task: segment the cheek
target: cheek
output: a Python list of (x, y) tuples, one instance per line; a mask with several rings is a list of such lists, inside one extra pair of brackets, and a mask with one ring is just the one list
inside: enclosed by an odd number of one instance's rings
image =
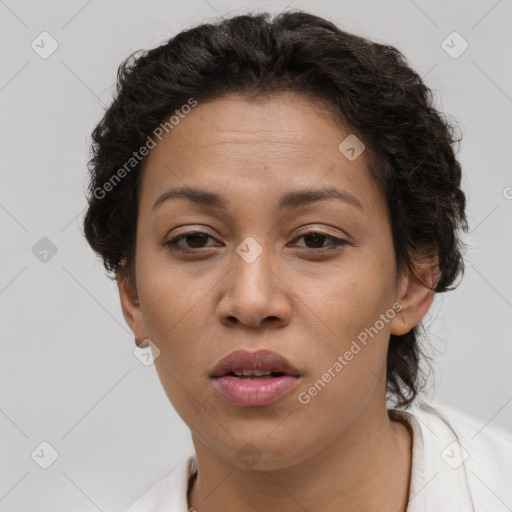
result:
[(194, 368), (204, 372), (201, 347), (209, 344), (209, 333), (213, 333), (213, 317), (209, 306), (208, 295), (215, 282), (202, 275), (191, 275), (189, 271), (172, 267), (170, 258), (163, 262), (161, 256), (144, 258), (142, 252), (137, 264), (137, 284), (139, 296), (143, 307), (144, 322), (148, 336), (160, 350), (160, 354), (155, 363), (165, 389), (169, 396), (177, 394), (179, 400), (179, 382), (198, 380), (189, 369)]
[(301, 281), (299, 293), (308, 306), (323, 323), (328, 328), (326, 332), (341, 340), (357, 337), (360, 332), (374, 324), (377, 319), (390, 308), (393, 302), (394, 278), (392, 263), (383, 261), (381, 257), (374, 254), (361, 252), (337, 266), (320, 280), (313, 278)]
[[(389, 313), (393, 303), (393, 260), (374, 251), (361, 252), (357, 258), (349, 259), (324, 279), (320, 286), (312, 280), (304, 281), (301, 288), (307, 298), (305, 310), (312, 310), (315, 314), (315, 324), (321, 328), (316, 337), (315, 348), (310, 351), (311, 361), (315, 361), (311, 368), (311, 374), (301, 390), (305, 390), (319, 380), (318, 387), (322, 389), (317, 402), (318, 406), (328, 406), (335, 402), (346, 405), (361, 400), (371, 392), (385, 363), (389, 336), (390, 320), (394, 315), (394, 309), (383, 322), (382, 315)], [(307, 288), (316, 290), (306, 295)]]
[(170, 329), (177, 330), (181, 328), (180, 324), (185, 317), (196, 314), (195, 310), (204, 307), (204, 298), (210, 287), (207, 276), (195, 266), (195, 270), (190, 267), (184, 268), (183, 264), (179, 264), (162, 250), (152, 251), (140, 249), (137, 262), (137, 285), (139, 296), (144, 307), (144, 311), (146, 326), (155, 338), (165, 341), (166, 334)]
[(346, 422), (349, 416), (356, 413), (372, 394), (383, 378), (382, 372), (385, 367), (389, 334), (389, 320), (385, 322), (379, 319), (393, 304), (385, 282), (377, 283), (373, 280), (360, 280), (355, 277), (348, 279), (332, 280), (320, 296), (310, 298), (312, 307), (323, 305), (322, 325), (327, 326), (320, 335), (310, 338), (311, 346), (306, 350), (311, 362), (308, 374), (298, 391), (303, 396), (297, 401), (305, 407), (304, 414), (314, 416), (319, 410), (336, 425)]

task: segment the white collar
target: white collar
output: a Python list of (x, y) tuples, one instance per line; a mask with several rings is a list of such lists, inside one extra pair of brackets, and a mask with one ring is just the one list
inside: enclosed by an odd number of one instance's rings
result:
[(409, 497), (407, 512), (453, 511), (460, 510), (466, 512), (471, 512), (475, 510), (469, 489), (466, 467), (463, 462), (465, 457), (465, 448), (461, 445), (458, 437), (446, 419), (435, 409), (424, 403), (419, 403), (407, 411), (393, 410), (395, 414), (403, 417), (411, 427), (413, 432), (413, 443)]

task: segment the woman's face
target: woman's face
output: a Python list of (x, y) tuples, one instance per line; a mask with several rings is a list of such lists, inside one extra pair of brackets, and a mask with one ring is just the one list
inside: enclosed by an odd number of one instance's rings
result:
[[(367, 154), (354, 144), (353, 134), (314, 103), (292, 93), (283, 93), (250, 102), (234, 95), (195, 106), (147, 156), (140, 194), (135, 271), (139, 304), (120, 286), (124, 313), (137, 338), (149, 338), (161, 351), (155, 362), (159, 376), (172, 405), (192, 431), (194, 442), (237, 466), (244, 466), (240, 455), (252, 450), (259, 458), (258, 469), (278, 469), (305, 461), (341, 435), (352, 436), (356, 425), (362, 425), (385, 408), (386, 352), (390, 332), (409, 331), (396, 307), (404, 288), (397, 278), (389, 213), (384, 197), (369, 174)], [(211, 373), (220, 359), (237, 349), (274, 351), (287, 359), (299, 372), (292, 390), (271, 404), (255, 406), (235, 405), (222, 395)], [(186, 186), (220, 198), (209, 202), (177, 196), (157, 201), (170, 190)], [(310, 199), (311, 192), (338, 189), (338, 196)], [(190, 232), (202, 233), (167, 244), (172, 239)], [(294, 200), (282, 201), (291, 194), (299, 194)]]

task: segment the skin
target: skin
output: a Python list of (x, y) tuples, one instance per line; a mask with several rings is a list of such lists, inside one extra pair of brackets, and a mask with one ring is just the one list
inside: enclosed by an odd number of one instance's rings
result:
[[(367, 153), (350, 162), (337, 147), (352, 132), (318, 103), (292, 93), (281, 93), (255, 101), (232, 95), (196, 106), (150, 153), (145, 161), (140, 195), (135, 267), (136, 287), (120, 268), (117, 277), (124, 317), (138, 340), (149, 338), (161, 352), (154, 363), (168, 398), (191, 431), (198, 462), (198, 476), (189, 495), (189, 505), (202, 512), (233, 510), (248, 511), (350, 511), (373, 510), (399, 512), (407, 507), (412, 441), (407, 427), (389, 418), (385, 400), (387, 346), (390, 334), (405, 334), (420, 322), (430, 307), (434, 293), (409, 275), (396, 275), (389, 211), (384, 196), (368, 172)], [(301, 372), (299, 386), (276, 403), (262, 407), (237, 407), (227, 402), (213, 387), (209, 375), (218, 360), (240, 347), (253, 351), (264, 347), (282, 354)], [(305, 406), (298, 401), (298, 394), (309, 389), (351, 345), (352, 341), (398, 301), (403, 309)], [(317, 189), (330, 185), (355, 195), (363, 209), (330, 198), (286, 212), (279, 212), (276, 206), (282, 194), (301, 189)], [(205, 209), (184, 198), (165, 201), (155, 210), (152, 204), (169, 188), (188, 185), (223, 195), (230, 204), (227, 212)], [(254, 262), (248, 263), (234, 251), (250, 235), (264, 250)], [(166, 240), (195, 229), (213, 237), (182, 239), (179, 243), (188, 253), (162, 245)], [(236, 456), (246, 443), (253, 443), (261, 457), (250, 468)], [(435, 284), (437, 267), (417, 261), (418, 272), (429, 284)], [(303, 235), (316, 231), (348, 241), (334, 250), (330, 238), (312, 239)]]

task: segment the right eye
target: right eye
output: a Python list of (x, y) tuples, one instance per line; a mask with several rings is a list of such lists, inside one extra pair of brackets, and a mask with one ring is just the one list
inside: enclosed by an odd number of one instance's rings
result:
[[(187, 252), (197, 252), (197, 249), (201, 249), (207, 247), (203, 245), (207, 240), (209, 238), (214, 239), (207, 233), (199, 231), (191, 231), (186, 233), (181, 234), (169, 240), (164, 241), (163, 245), (169, 249), (177, 248), (179, 250)], [(184, 247), (177, 244), (183, 239), (188, 246), (189, 247)]]

